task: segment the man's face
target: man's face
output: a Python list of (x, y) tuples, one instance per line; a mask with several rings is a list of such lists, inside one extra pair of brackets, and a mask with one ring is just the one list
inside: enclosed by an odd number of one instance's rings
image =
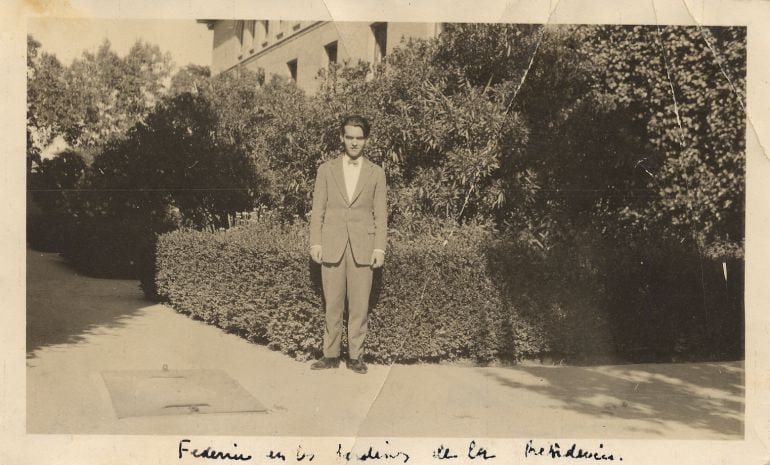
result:
[(345, 151), (348, 156), (354, 159), (360, 156), (363, 152), (364, 146), (366, 145), (367, 139), (364, 135), (362, 127), (346, 125), (343, 129), (342, 141), (344, 145)]

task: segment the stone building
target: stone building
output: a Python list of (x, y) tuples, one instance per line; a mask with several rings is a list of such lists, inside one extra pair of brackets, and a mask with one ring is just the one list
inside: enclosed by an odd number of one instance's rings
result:
[(212, 74), (216, 75), (241, 66), (254, 70), (261, 68), (268, 77), (273, 74), (285, 76), (295, 81), (299, 87), (312, 94), (317, 90), (319, 83), (316, 78), (319, 70), (333, 62), (356, 62), (360, 59), (372, 63), (377, 63), (405, 38), (433, 38), (441, 31), (441, 24), (433, 23), (345, 22), (264, 20), (198, 20), (213, 31)]

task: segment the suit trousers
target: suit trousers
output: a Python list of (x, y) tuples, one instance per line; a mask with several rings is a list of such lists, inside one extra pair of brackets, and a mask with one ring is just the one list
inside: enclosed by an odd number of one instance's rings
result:
[(341, 337), (346, 294), (348, 303), (348, 354), (351, 359), (359, 359), (363, 352), (363, 344), (366, 336), (369, 300), (371, 289), (373, 273), (371, 265), (360, 265), (355, 262), (349, 241), (339, 263), (322, 263), (322, 283), (326, 306), (324, 339), (323, 344), (323, 351), (324, 357), (334, 358), (340, 356)]

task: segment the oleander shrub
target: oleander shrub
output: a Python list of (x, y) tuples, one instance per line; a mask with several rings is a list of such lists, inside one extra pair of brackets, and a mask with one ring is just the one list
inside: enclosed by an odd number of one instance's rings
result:
[[(529, 358), (548, 350), (542, 329), (506, 303), (490, 275), (487, 258), (490, 230), (480, 226), (460, 228), (444, 246), (442, 236), (424, 234), (399, 237), (391, 241), (385, 268), (375, 274), (366, 351), (368, 360), (383, 362), (436, 361), (466, 359), (482, 362), (498, 359)], [(322, 344), (324, 316), (319, 267), (310, 262), (307, 251), (307, 225), (303, 223), (282, 226), (261, 222), (215, 233), (176, 230), (159, 238), (157, 253), (157, 284), (160, 295), (179, 311), (301, 359), (317, 356)]]

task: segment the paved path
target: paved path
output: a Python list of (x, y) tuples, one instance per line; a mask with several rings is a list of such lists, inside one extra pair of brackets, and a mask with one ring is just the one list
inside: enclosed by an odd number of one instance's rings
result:
[[(56, 255), (29, 251), (27, 257), (28, 278), (27, 429), (30, 433), (350, 436), (517, 437), (741, 439), (743, 435), (744, 375), (743, 362), (575, 367), (526, 366), (508, 367), (467, 367), (451, 365), (418, 365), (372, 366), (364, 377), (343, 368), (318, 372), (288, 357), (144, 300), (136, 281), (96, 279), (77, 275)], [(117, 419), (100, 374), (102, 370), (133, 369), (159, 369), (165, 364), (171, 369), (214, 368), (223, 369), (270, 410), (265, 413), (187, 415)]]

